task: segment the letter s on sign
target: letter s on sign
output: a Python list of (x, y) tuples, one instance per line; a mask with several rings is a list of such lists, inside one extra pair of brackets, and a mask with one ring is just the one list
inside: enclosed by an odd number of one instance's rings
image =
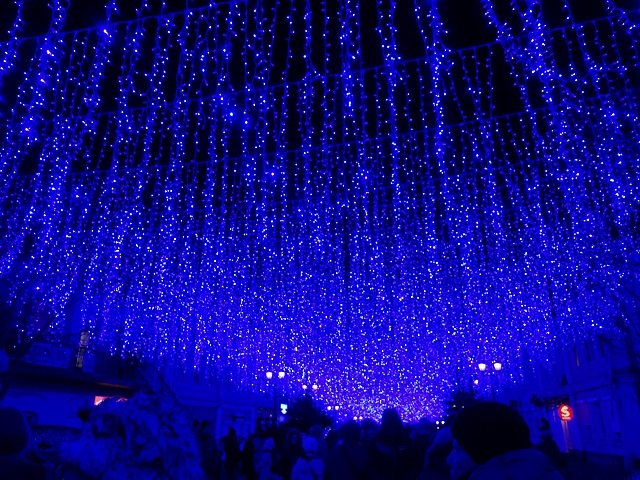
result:
[(563, 404), (558, 407), (558, 412), (560, 419), (564, 421), (568, 421), (572, 419), (574, 415), (573, 416), (573, 411), (569, 405)]

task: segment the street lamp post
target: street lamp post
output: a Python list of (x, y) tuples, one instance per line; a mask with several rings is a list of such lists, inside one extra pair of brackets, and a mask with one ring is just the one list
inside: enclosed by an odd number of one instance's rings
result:
[[(273, 426), (275, 427), (277, 424), (278, 413), (277, 396), (277, 381), (274, 377), (274, 372), (270, 371), (266, 371), (266, 377), (268, 381), (273, 380), (273, 399), (274, 403), (273, 418)], [(277, 379), (282, 380), (285, 378), (285, 371), (278, 371), (277, 375)]]
[(326, 408), (331, 412), (332, 421), (336, 423), (339, 421), (339, 414), (340, 406), (338, 405), (331, 405)]
[[(489, 377), (489, 381), (491, 390), (491, 395), (492, 401), (496, 401), (496, 394), (492, 377)], [(487, 367), (488, 367), (486, 363), (480, 362), (482, 363), (478, 363), (478, 368), (480, 372), (485, 372), (490, 375), (494, 373), (491, 371), (487, 371)], [(501, 371), (503, 366), (501, 362), (494, 362), (493, 365), (494, 371), (497, 372)], [(473, 384), (478, 384), (477, 379)]]

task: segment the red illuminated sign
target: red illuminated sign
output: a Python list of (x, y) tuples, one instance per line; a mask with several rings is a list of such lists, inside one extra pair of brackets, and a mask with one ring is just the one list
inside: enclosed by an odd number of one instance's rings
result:
[(559, 406), (558, 410), (558, 414), (561, 420), (566, 421), (567, 421), (571, 420), (574, 416), (573, 410), (572, 409), (569, 405), (563, 404)]

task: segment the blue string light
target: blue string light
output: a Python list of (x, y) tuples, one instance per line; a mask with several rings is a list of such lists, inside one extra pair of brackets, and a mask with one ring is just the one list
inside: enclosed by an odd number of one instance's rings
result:
[[(398, 406), (406, 419), (438, 414), (454, 386), (471, 386), (477, 363), (502, 362), (504, 381), (521, 381), (527, 362), (543, 363), (559, 345), (615, 331), (616, 292), (629, 253), (637, 249), (640, 69), (637, 29), (627, 12), (604, 0), (599, 13), (573, 10), (566, 0), (558, 0), (557, 16), (546, 19), (539, 0), (512, 2), (510, 12), (488, 0), (478, 0), (478, 32), (457, 32), (457, 21), (441, 2), (417, 2), (409, 13), (403, 4), (385, 0), (211, 2), (182, 10), (144, 1), (135, 7), (113, 0), (104, 3), (103, 23), (67, 29), (75, 2), (52, 1), (50, 27), (41, 35), (28, 24), (27, 2), (15, 0), (15, 15), (0, 42), (1, 93), (0, 274), (12, 282), (12, 303), (26, 310), (25, 287), (30, 299), (55, 316), (48, 332), (59, 337), (79, 328), (90, 330), (93, 344), (158, 362), (168, 361), (211, 377), (229, 379), (240, 388), (266, 390), (264, 371), (275, 368), (285, 370), (290, 393), (316, 383), (318, 396), (350, 416), (376, 415), (389, 405)], [(17, 318), (21, 342), (42, 329), (42, 320)], [(65, 309), (74, 298), (82, 298), (80, 327)]]

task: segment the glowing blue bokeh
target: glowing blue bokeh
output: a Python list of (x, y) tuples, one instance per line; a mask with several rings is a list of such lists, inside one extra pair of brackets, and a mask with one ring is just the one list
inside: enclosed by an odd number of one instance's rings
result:
[[(405, 419), (441, 413), (441, 403), (455, 385), (471, 385), (477, 362), (503, 362), (503, 382), (520, 380), (526, 363), (546, 358), (556, 346), (611, 331), (617, 310), (616, 291), (628, 254), (638, 248), (639, 73), (637, 28), (625, 10), (606, 0), (592, 10), (558, 0), (555, 13), (542, 17), (539, 1), (528, 0), (507, 11), (490, 0), (477, 0), (476, 30), (467, 31), (452, 2), (416, 2), (415, 9), (393, 2), (336, 1), (323, 9), (318, 2), (214, 2), (181, 9), (148, 2), (108, 2), (92, 17), (79, 11), (80, 2), (53, 2), (51, 22), (41, 26), (27, 14), (26, 1), (15, 1), (14, 24), (0, 47), (3, 102), (0, 144), (0, 274), (9, 281), (16, 311), (37, 306), (56, 315), (51, 325), (33, 314), (17, 322), (23, 341), (44, 327), (58, 337), (90, 329), (94, 345), (109, 346), (114, 353), (134, 352), (155, 362), (172, 361), (248, 388), (266, 389), (265, 370), (283, 367), (290, 391), (317, 382), (319, 397), (356, 415), (373, 415), (390, 405), (399, 405)], [(81, 326), (64, 308), (81, 297)], [(103, 18), (85, 26), (82, 18)]]

